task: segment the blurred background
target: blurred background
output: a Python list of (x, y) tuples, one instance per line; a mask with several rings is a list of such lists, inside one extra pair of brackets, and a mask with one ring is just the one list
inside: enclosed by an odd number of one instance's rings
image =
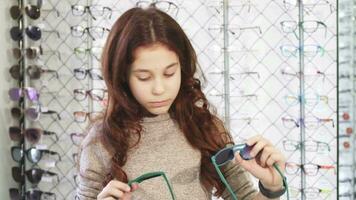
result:
[(206, 0), (165, 0), (159, 1), (111, 0), (12, 0), (0, 2), (0, 24), (2, 28), (0, 43), (3, 49), (0, 53), (1, 70), (0, 127), (4, 135), (0, 141), (0, 186), (0, 199), (74, 199), (77, 173), (75, 163), (78, 146), (85, 135), (85, 126), (105, 107), (107, 94), (100, 70), (101, 51), (112, 25), (123, 12), (135, 6), (146, 7), (152, 3), (175, 18), (189, 37), (198, 55), (198, 60), (205, 77), (204, 92), (228, 127), (237, 144), (256, 134), (261, 134), (273, 142), (287, 157), (286, 174), (290, 188), (290, 199), (355, 199), (354, 111), (354, 35), (355, 3), (351, 0)]

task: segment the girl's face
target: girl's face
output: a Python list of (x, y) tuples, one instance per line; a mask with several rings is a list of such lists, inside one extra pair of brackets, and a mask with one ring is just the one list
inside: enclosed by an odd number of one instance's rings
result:
[(178, 56), (162, 44), (158, 43), (147, 47), (139, 47), (133, 52), (134, 60), (129, 73), (129, 86), (133, 95), (142, 106), (151, 113), (156, 115), (160, 114), (167, 113), (169, 109), (176, 97), (179, 91), (181, 83), (181, 69)]

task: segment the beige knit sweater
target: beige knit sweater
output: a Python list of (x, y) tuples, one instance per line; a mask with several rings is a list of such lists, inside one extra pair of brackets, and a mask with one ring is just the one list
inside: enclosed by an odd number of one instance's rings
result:
[[(202, 200), (211, 199), (211, 192), (205, 191), (199, 180), (201, 155), (199, 151), (193, 148), (186, 139), (176, 123), (170, 118), (169, 114), (164, 114), (149, 118), (144, 118), (142, 123), (143, 129), (142, 136), (139, 145), (129, 151), (127, 161), (123, 169), (127, 173), (129, 180), (133, 179), (147, 172), (162, 171), (165, 173), (171, 183), (177, 200)], [(88, 135), (83, 142), (80, 157), (80, 167), (79, 184), (77, 190), (77, 199), (84, 200), (88, 200), (95, 199), (102, 189), (102, 183), (105, 176), (109, 171), (111, 163), (112, 154), (108, 152), (100, 142), (93, 142), (96, 137), (100, 134), (100, 128), (95, 126), (89, 130)], [(248, 200), (253, 199), (257, 192), (254, 188), (248, 173), (241, 167), (230, 162), (223, 170), (224, 175), (234, 190), (240, 200)], [(133, 200), (170, 200), (169, 191), (165, 184), (164, 179), (160, 177), (144, 181), (139, 185), (139, 189), (133, 193)], [(230, 195), (226, 189), (223, 195), (223, 199), (230, 199)]]

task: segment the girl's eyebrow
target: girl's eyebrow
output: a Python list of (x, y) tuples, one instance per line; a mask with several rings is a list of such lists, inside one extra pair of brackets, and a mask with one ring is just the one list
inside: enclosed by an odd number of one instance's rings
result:
[[(165, 71), (166, 70), (170, 68), (176, 66), (174, 65), (178, 65), (178, 62), (174, 62), (176, 63), (169, 64), (169, 65), (165, 67)], [(135, 69), (137, 70), (133, 70), (133, 72), (150, 72), (150, 70), (146, 69)]]

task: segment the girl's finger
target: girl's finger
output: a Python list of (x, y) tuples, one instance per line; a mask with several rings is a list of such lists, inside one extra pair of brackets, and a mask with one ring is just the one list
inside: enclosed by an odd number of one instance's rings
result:
[(108, 188), (104, 188), (103, 192), (104, 192), (103, 196), (106, 197), (111, 197), (109, 196), (116, 198), (116, 199), (118, 198), (122, 198), (124, 196), (124, 192), (118, 189), (119, 188), (110, 187)]
[(273, 153), (267, 160), (266, 162), (267, 166), (271, 166), (275, 163), (277, 163), (284, 162), (284, 160), (283, 162), (284, 158), (282, 154), (278, 153)]
[(107, 184), (111, 186), (109, 187), (113, 187), (126, 192), (130, 192), (131, 189), (129, 185), (125, 183), (115, 180), (112, 180)]
[(266, 146), (269, 145), (267, 141), (263, 139), (259, 139), (261, 140), (257, 141), (252, 148), (250, 155), (253, 157), (256, 157), (259, 152)]
[(263, 148), (261, 155), (259, 159), (260, 159), (260, 162), (262, 167), (266, 167), (267, 163), (266, 164), (267, 159), (271, 156), (271, 154), (275, 153), (274, 147), (272, 146), (265, 146), (267, 147)]
[(254, 145), (256, 143), (263, 138), (262, 137), (261, 135), (257, 135), (255, 136), (254, 136), (250, 138), (246, 141), (246, 145), (247, 144), (250, 146)]

